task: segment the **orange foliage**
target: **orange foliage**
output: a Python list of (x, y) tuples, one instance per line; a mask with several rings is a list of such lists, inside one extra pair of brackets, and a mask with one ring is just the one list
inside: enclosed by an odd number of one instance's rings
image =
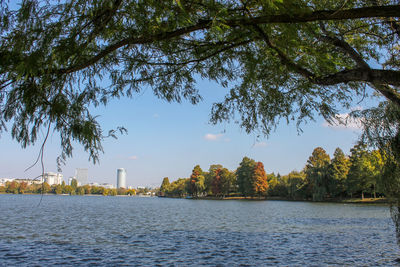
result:
[(267, 190), (269, 186), (268, 187), (267, 176), (265, 172), (263, 162), (257, 162), (257, 163), (254, 169), (253, 184), (253, 189), (255, 193), (260, 195), (264, 194)]

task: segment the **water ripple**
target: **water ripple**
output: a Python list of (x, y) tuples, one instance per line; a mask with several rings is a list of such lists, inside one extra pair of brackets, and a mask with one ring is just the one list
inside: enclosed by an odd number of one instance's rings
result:
[(398, 248), (395, 241), (393, 226), (389, 217), (388, 208), (384, 206), (370, 206), (272, 201), (261, 202), (239, 201), (202, 201), (148, 198), (44, 196), (41, 206), (35, 208), (41, 196), (0, 195), (0, 208), (2, 215), (0, 222), (0, 266), (38, 266), (53, 265), (106, 266), (189, 266), (272, 266), (395, 266), (398, 255)]

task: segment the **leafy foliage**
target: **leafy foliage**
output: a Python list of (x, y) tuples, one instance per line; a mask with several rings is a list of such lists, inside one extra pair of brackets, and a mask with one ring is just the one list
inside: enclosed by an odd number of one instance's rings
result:
[(259, 195), (260, 198), (262, 196), (260, 195), (265, 195), (267, 191), (268, 187), (267, 176), (265, 172), (263, 163), (259, 162), (258, 161), (254, 169), (253, 178), (253, 190), (254, 194)]
[(330, 162), (330, 157), (323, 148), (317, 146), (312, 153), (307, 162), (306, 168), (307, 178), (309, 182), (309, 186), (311, 187), (312, 195), (313, 200), (317, 201), (321, 201), (326, 197), (328, 189), (329, 180), (328, 169)]
[(241, 195), (248, 196), (253, 195), (253, 185), (252, 181), (254, 170), (256, 166), (256, 162), (254, 160), (247, 157), (244, 157), (236, 171), (237, 177), (238, 190), (243, 194)]
[(336, 148), (333, 158), (329, 167), (329, 174), (331, 178), (330, 183), (328, 186), (328, 191), (332, 197), (335, 197), (343, 195), (346, 189), (345, 186), (346, 179), (349, 171), (350, 163), (348, 159), (340, 148)]
[[(244, 157), (235, 172), (230, 171), (219, 164), (210, 165), (208, 173), (202, 172), (200, 166), (196, 165), (193, 170), (190, 178), (181, 178), (165, 186), (165, 177), (159, 191), (162, 196), (177, 197), (191, 196), (196, 197), (213, 197), (222, 198), (234, 196), (255, 197), (264, 196), (268, 198), (276, 197), (293, 200), (308, 200), (319, 201), (340, 200), (344, 198), (362, 197), (366, 194), (374, 198), (385, 196), (392, 198), (399, 189), (398, 176), (392, 175), (391, 170), (395, 172), (399, 170), (391, 167), (392, 161), (378, 150), (367, 150), (363, 144), (356, 144), (351, 150), (351, 156), (346, 156), (340, 148), (335, 149), (332, 161), (322, 146), (315, 148), (302, 171), (292, 171), (286, 175), (266, 174), (263, 163)], [(205, 176), (204, 187), (196, 187), (196, 179)]]
[(102, 129), (90, 108), (105, 105), (111, 98), (132, 97), (146, 87), (151, 87), (155, 95), (167, 101), (188, 101), (195, 104), (202, 99), (195, 85), (195, 80), (199, 78), (212, 80), (229, 89), (224, 101), (213, 106), (211, 117), (213, 123), (234, 119), (248, 132), (255, 130), (268, 135), (281, 119), (301, 123), (320, 114), (330, 122), (340, 107), (348, 107), (354, 97), (362, 97), (366, 85), (372, 85), (379, 94), (398, 106), (400, 102), (398, 89), (399, 83), (398, 29), (399, 5), (395, 0), (360, 0), (341, 2), (327, 0), (251, 1), (155, 1), (151, 0), (137, 1), (49, 1), (26, 0), (16, 9), (8, 6), (6, 1), (0, 1), (0, 131), (6, 130), (6, 124), (11, 123), (11, 136), (24, 147), (36, 142), (41, 129), (60, 133), (62, 151), (59, 164), (73, 154), (72, 140), (80, 143), (89, 154), (90, 159), (97, 162), (104, 138), (127, 131), (122, 127), (107, 132)]

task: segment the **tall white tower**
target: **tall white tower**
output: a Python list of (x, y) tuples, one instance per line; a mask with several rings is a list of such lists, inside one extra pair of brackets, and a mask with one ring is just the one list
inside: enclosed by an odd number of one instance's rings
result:
[(127, 188), (126, 185), (126, 170), (124, 168), (120, 168), (118, 169), (117, 170), (117, 188)]

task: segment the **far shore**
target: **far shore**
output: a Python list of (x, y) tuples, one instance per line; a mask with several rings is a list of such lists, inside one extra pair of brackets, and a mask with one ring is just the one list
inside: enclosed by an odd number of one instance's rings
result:
[[(315, 201), (303, 199), (291, 199), (280, 197), (266, 197), (268, 198), (263, 197), (259, 198), (260, 197), (245, 197), (239, 196), (225, 197), (205, 196), (200, 197), (186, 197), (195, 200), (237, 200), (260, 201), (278, 201), (301, 202), (326, 203), (363, 204), (389, 204), (388, 198), (366, 198), (362, 199), (360, 198), (338, 199), (329, 199), (322, 201)], [(64, 194), (59, 194), (59, 196), (104, 196), (100, 194), (86, 194), (82, 195), (74, 194), (76, 195)], [(131, 195), (131, 196), (142, 197), (154, 197), (156, 196), (140, 195)], [(0, 195), (13, 195), (13, 193), (0, 192)], [(29, 193), (25, 193), (22, 195), (39, 195), (41, 194)], [(128, 195), (116, 195), (116, 197), (131, 197)], [(166, 197), (164, 198), (176, 198), (185, 199), (185, 197)], [(46, 193), (42, 195), (56, 195), (58, 194)]]
[[(322, 201), (315, 201), (303, 199), (291, 199), (280, 197), (269, 197), (265, 198), (253, 197), (242, 197), (240, 196), (228, 197), (202, 196), (204, 197), (190, 197), (190, 199), (199, 200), (238, 200), (261, 201), (279, 201), (302, 202), (325, 203), (330, 203), (365, 204), (389, 204), (388, 199), (384, 198), (366, 198), (362, 199), (360, 198), (338, 199), (329, 199)], [(168, 198), (186, 198), (184, 197), (165, 197)]]

